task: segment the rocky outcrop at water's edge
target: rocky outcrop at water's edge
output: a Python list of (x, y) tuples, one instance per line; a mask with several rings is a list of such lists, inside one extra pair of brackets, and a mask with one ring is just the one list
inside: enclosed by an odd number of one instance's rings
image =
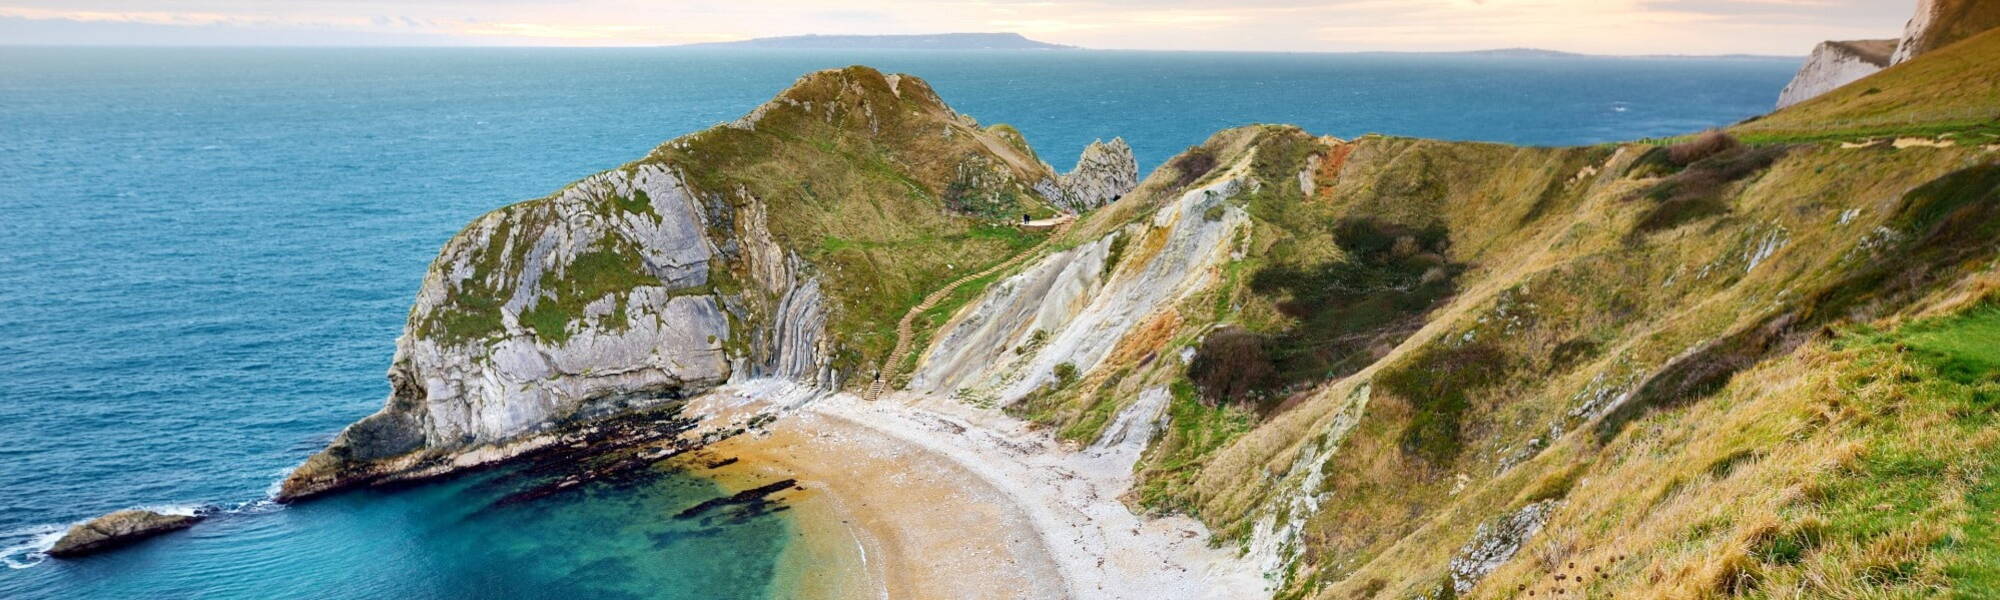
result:
[(185, 514), (168, 514), (142, 509), (130, 509), (113, 512), (73, 526), (45, 552), (48, 556), (60, 558), (74, 558), (113, 549), (163, 534), (187, 528), (204, 519), (205, 515), (199, 511), (192, 511)]
[[(384, 409), (348, 427), (323, 451), (309, 459), (284, 481), (278, 499), (295, 500), (355, 484), (430, 476), (513, 457), (557, 441), (561, 433), (597, 419), (685, 398), (738, 376), (784, 374), (807, 382), (821, 376), (825, 362), (819, 343), (825, 317), (816, 281), (798, 274), (799, 263), (753, 233), (746, 241), (725, 240), (737, 260), (759, 263), (760, 278), (735, 295), (714, 292), (711, 265), (725, 251), (707, 236), (713, 216), (674, 171), (648, 165), (591, 177), (546, 200), (527, 203), (485, 215), (448, 243), (426, 278), (389, 372), (392, 393)], [(748, 314), (751, 294), (778, 308), (767, 315)]]

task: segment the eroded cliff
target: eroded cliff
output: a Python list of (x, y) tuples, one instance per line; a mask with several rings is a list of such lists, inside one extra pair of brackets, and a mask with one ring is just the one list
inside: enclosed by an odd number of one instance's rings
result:
[(1814, 48), (1799, 71), (1781, 92), (1776, 107), (1781, 109), (1822, 94), (1875, 73), (1890, 65), (1890, 56), (1897, 46), (1897, 40), (1826, 41)]
[[(1078, 223), (1059, 250), (994, 283), (941, 328), (910, 387), (1042, 423), (1079, 444), (1092, 444), (1140, 411), (1162, 410), (1168, 423), (1141, 460), (1133, 501), (1146, 508), (1193, 513), (1263, 566), (1283, 598), (1581, 595), (1737, 596), (1770, 589), (1811, 596), (1905, 594), (1994, 584), (1978, 570), (1991, 545), (1970, 534), (2000, 500), (1973, 490), (2000, 480), (1995, 444), (1949, 445), (1995, 418), (1979, 403), (2000, 379), (2000, 361), (1961, 346), (1989, 325), (2000, 279), (2000, 150), (1978, 126), (1931, 119), (1914, 106), (1877, 114), (1942, 131), (1893, 143), (1841, 128), (1746, 144), (1715, 136), (1674, 143), (1543, 149), (1369, 136), (1347, 142), (1268, 125), (1226, 131), (1171, 161), (1128, 196)], [(1918, 95), (1964, 89), (1966, 78), (1925, 75), (1972, 69), (1971, 81), (1991, 77), (1993, 65), (1959, 58), (1967, 46), (1883, 74)], [(1908, 461), (1961, 465), (1968, 480), (1898, 469)], [(1835, 576), (1884, 566), (1900, 569), (1894, 579)], [(1784, 111), (1765, 120), (1801, 125)]]
[[(1083, 452), (1144, 446), (1126, 502), (1140, 510), (1192, 514), (1261, 566), (1284, 598), (1612, 596), (1920, 596), (1946, 589), (1996, 589), (1994, 525), (2000, 359), (1978, 341), (2000, 324), (2000, 148), (1991, 132), (1992, 32), (1870, 76), (1887, 91), (1839, 90), (1717, 135), (1655, 143), (1548, 149), (1372, 136), (1347, 141), (1268, 124), (1221, 131), (1100, 206), (1079, 205), (1009, 127), (981, 127), (945, 107), (919, 80), (854, 69), (814, 75), (736, 124), (672, 141), (644, 161), (477, 220), (439, 255), (399, 346), (389, 407), (351, 428), (287, 482), (295, 496), (506, 457), (601, 415), (672, 401), (729, 379), (771, 375), (833, 386), (872, 371), (895, 344), (894, 323), (932, 289), (974, 278), (926, 314), (908, 390), (1037, 423)], [(1022, 213), (1052, 215), (1053, 205), (1088, 213), (1055, 235), (1006, 227)]]
[(1040, 238), (1008, 226), (1020, 214), (1053, 212), (1030, 184), (1057, 177), (1015, 142), (948, 109), (922, 80), (857, 67), (811, 74), (742, 120), (670, 141), (643, 160), (578, 182), (547, 198), (512, 205), (480, 217), (446, 244), (423, 282), (389, 372), (392, 393), (383, 409), (351, 426), (285, 480), (280, 498), (295, 499), (355, 484), (439, 474), (532, 451), (607, 416), (677, 401), (732, 379), (779, 377), (831, 389), (882, 359), (896, 314), (955, 272), (1001, 261)]

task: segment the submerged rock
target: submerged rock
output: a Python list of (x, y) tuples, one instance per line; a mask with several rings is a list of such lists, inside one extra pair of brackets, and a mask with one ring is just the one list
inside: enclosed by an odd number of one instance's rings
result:
[(200, 512), (185, 515), (165, 514), (148, 510), (130, 509), (113, 512), (71, 527), (46, 553), (50, 557), (73, 558), (105, 551), (170, 532), (187, 528), (204, 519), (205, 515)]

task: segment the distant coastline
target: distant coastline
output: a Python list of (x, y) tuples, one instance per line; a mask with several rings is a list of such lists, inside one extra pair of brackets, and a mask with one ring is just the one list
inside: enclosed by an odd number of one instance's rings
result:
[[(828, 35), (816, 34), (753, 38), (744, 40), (673, 45), (668, 48), (734, 49), (880, 50), (1101, 50), (1147, 52), (1176, 52), (1182, 50), (1106, 48), (1091, 48), (1038, 41), (1013, 32), (893, 35)], [(1659, 54), (1625, 55), (1580, 53), (1538, 48), (1516, 47), (1476, 50), (1432, 51), (1359, 50), (1294, 52), (1250, 50), (1188, 50), (1204, 52), (1224, 52), (1383, 55), (1454, 55), (1505, 58), (1603, 58), (1626, 59), (1803, 60), (1807, 57), (1794, 56), (1742, 54), (1703, 55), (1695, 54)]]
[(960, 33), (897, 35), (803, 35), (757, 38), (737, 41), (701, 43), (672, 46), (678, 48), (805, 49), (853, 50), (860, 49), (957, 50), (1076, 50), (1080, 47), (1043, 42), (1030, 39), (1018, 33), (1004, 32)]

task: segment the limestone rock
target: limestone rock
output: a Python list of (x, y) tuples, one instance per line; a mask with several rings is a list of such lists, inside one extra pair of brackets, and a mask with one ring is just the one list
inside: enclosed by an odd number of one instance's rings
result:
[(1918, 0), (1915, 14), (1906, 24), (1904, 33), (1891, 58), (1891, 64), (1900, 64), (1926, 52), (1940, 48), (2000, 26), (2000, 4), (1989, 0)]
[[(1216, 267), (1229, 260), (1237, 231), (1248, 224), (1248, 216), (1228, 200), (1243, 187), (1240, 179), (1230, 178), (1187, 192), (1159, 209), (1151, 218), (1089, 243), (1053, 254), (998, 283), (959, 318), (940, 331), (911, 380), (909, 388), (944, 395), (967, 393), (994, 396), (1002, 405), (1019, 399), (1050, 380), (1057, 365), (1067, 364), (1084, 373), (1096, 368), (1128, 333), (1157, 317), (1176, 301), (1214, 283)], [(1120, 236), (1128, 237), (1118, 257), (1111, 251)]]
[(1036, 185), (1036, 189), (1053, 204), (1074, 212), (1086, 212), (1114, 201), (1132, 190), (1138, 183), (1136, 160), (1129, 145), (1121, 138), (1115, 138), (1110, 142), (1094, 141), (1085, 148), (1076, 165), (1069, 173), (1059, 175), (1053, 180), (1043, 180)]
[(186, 514), (165, 514), (148, 510), (131, 509), (113, 512), (71, 527), (46, 553), (50, 557), (73, 558), (105, 551), (170, 532), (190, 527), (205, 518), (199, 511)]
[(1781, 93), (1776, 108), (1782, 108), (1804, 101), (1853, 82), (1886, 68), (1890, 63), (1890, 55), (1896, 48), (1897, 40), (1857, 40), (1853, 41), (1827, 41), (1817, 46), (1792, 80)]
[[(747, 258), (760, 284), (745, 292), (770, 296), (779, 307), (768, 326), (749, 332), (735, 330), (728, 307), (737, 298), (708, 290), (711, 263), (721, 252), (708, 235), (708, 210), (670, 168), (652, 164), (592, 176), (549, 199), (521, 204), (482, 217), (447, 244), (424, 281), (390, 370), (391, 395), (383, 410), (352, 425), (284, 481), (278, 498), (290, 500), (370, 481), (421, 477), (508, 458), (544, 446), (563, 430), (604, 417), (685, 398), (729, 380), (738, 369), (813, 381), (825, 363), (821, 333), (826, 322), (817, 281), (797, 274), (797, 261), (768, 243), (767, 234), (755, 231)], [(726, 347), (746, 332), (757, 345), (734, 366)]]
[(1552, 499), (1529, 504), (1496, 523), (1481, 524), (1473, 537), (1449, 564), (1450, 574), (1454, 591), (1461, 595), (1470, 591), (1479, 581), (1511, 559), (1546, 523), (1555, 505)]

